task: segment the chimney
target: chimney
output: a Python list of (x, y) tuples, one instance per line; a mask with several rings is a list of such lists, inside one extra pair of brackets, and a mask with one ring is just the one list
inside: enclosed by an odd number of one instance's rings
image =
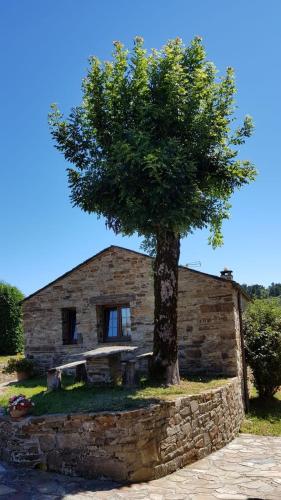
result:
[(233, 271), (226, 268), (224, 268), (224, 270), (220, 272), (221, 279), (222, 278), (229, 280), (233, 280)]

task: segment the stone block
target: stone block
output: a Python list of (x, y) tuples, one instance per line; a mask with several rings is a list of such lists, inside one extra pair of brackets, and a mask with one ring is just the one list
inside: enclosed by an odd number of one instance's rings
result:
[(152, 440), (148, 442), (141, 448), (139, 450), (141, 457), (142, 463), (145, 465), (149, 464), (150, 465), (158, 462), (159, 460), (159, 456), (156, 443), (155, 440)]
[(129, 475), (128, 479), (133, 482), (141, 482), (150, 480), (154, 478), (153, 472), (150, 467), (142, 467), (134, 471), (129, 473)]
[(83, 446), (82, 436), (78, 433), (77, 432), (73, 433), (57, 433), (56, 436), (56, 445), (57, 449), (71, 449), (82, 448)]
[(56, 438), (54, 434), (47, 434), (45, 433), (41, 435), (40, 434), (39, 439), (40, 449), (44, 452), (49, 451), (54, 449), (56, 444)]
[(182, 431), (185, 436), (189, 436), (191, 433), (191, 425), (188, 421), (188, 423), (183, 424), (181, 430), (182, 428)]
[(48, 470), (52, 471), (61, 472), (62, 468), (63, 461), (63, 457), (61, 453), (58, 451), (52, 451), (47, 454), (47, 466)]
[(196, 400), (192, 400), (190, 403), (191, 412), (194, 413), (198, 410), (199, 406), (197, 401)]
[(108, 457), (107, 459), (95, 457), (86, 457), (83, 461), (80, 460), (76, 468), (77, 472), (81, 475), (85, 477), (93, 478), (104, 477), (109, 478), (113, 480), (124, 481), (129, 479), (129, 474), (127, 469), (126, 464), (116, 459)]

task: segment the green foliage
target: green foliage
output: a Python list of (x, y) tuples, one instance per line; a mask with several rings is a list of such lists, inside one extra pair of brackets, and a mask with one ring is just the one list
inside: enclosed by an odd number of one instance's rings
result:
[(6, 283), (0, 282), (0, 354), (10, 354), (12, 355), (22, 351), (23, 347), (23, 334), (22, 317), (21, 300), (25, 297), (19, 289)]
[(225, 76), (218, 78), (215, 66), (207, 60), (201, 38), (197, 37), (186, 47), (179, 38), (171, 40), (160, 50), (155, 50), (147, 54), (141, 37), (136, 37), (132, 52), (127, 51), (120, 42), (114, 42), (113, 61), (101, 63), (96, 57), (90, 58), (90, 67), (83, 83), (83, 100), (81, 105), (72, 109), (68, 119), (64, 119), (57, 107), (53, 104), (49, 120), (53, 137), (57, 147), (74, 167), (67, 169), (72, 202), (87, 212), (93, 212), (105, 218), (107, 225), (117, 233), (130, 234), (137, 232), (152, 241), (155, 235), (167, 230), (183, 236), (198, 228), (209, 226), (211, 230), (210, 242), (215, 246), (222, 243), (221, 227), (223, 219), (228, 217), (230, 205), (228, 201), (234, 190), (255, 179), (256, 171), (251, 163), (237, 159), (238, 149), (251, 134), (253, 129), (252, 119), (246, 115), (243, 125), (233, 132), (234, 96), (235, 92), (234, 73), (232, 68), (228, 68)]
[(242, 284), (242, 287), (251, 298), (256, 299), (263, 299), (268, 297), (268, 289), (262, 285), (256, 284), (252, 285)]
[(242, 286), (249, 296), (254, 299), (259, 298), (257, 299), (262, 299), (270, 297), (280, 297), (281, 295), (281, 283), (271, 283), (271, 285), (267, 287), (265, 287), (262, 285), (257, 284), (251, 285), (243, 284)]
[(271, 297), (280, 297), (281, 295), (281, 283), (271, 283), (271, 284), (268, 288), (268, 295)]
[(153, 235), (148, 235), (150, 236), (145, 236), (140, 246), (141, 250), (143, 250), (145, 253), (154, 258), (156, 255), (157, 241), (155, 236)]
[(7, 364), (3, 370), (4, 373), (11, 374), (17, 372), (24, 372), (30, 375), (33, 374), (34, 370), (34, 364), (32, 360), (25, 358), (10, 358)]
[(271, 397), (277, 392), (281, 384), (281, 306), (278, 300), (273, 299), (261, 300), (257, 299), (251, 304), (247, 308), (244, 319), (244, 330), (245, 340), (246, 358), (253, 372), (254, 380), (254, 384), (261, 398)]

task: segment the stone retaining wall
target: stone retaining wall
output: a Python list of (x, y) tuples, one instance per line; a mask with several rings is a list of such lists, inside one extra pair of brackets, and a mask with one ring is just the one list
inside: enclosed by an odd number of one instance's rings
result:
[(225, 386), (196, 395), (178, 398), (172, 401), (163, 401), (158, 404), (152, 404), (148, 407), (131, 411), (65, 415), (47, 415), (39, 417), (30, 417), (13, 422), (9, 417), (0, 417), (0, 458), (11, 463), (34, 467), (38, 466), (50, 470), (72, 475), (78, 475), (95, 478), (101, 476), (123, 481), (142, 481), (160, 477), (172, 472), (222, 447), (237, 435), (243, 416), (243, 405), (241, 393), (241, 385), (238, 378), (233, 378)]

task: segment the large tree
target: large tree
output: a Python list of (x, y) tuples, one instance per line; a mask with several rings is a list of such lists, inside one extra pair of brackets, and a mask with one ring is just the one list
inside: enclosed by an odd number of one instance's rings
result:
[(234, 190), (254, 179), (255, 169), (249, 162), (237, 160), (238, 148), (252, 132), (252, 121), (248, 116), (237, 130), (232, 129), (235, 87), (233, 70), (228, 68), (225, 76), (218, 78), (214, 64), (207, 61), (201, 38), (197, 37), (186, 47), (179, 38), (170, 41), (159, 51), (153, 50), (149, 55), (143, 47), (143, 38), (137, 37), (131, 52), (127, 51), (120, 42), (115, 42), (112, 61), (102, 63), (95, 57), (90, 58), (90, 67), (83, 83), (83, 98), (81, 106), (74, 107), (66, 120), (54, 104), (50, 117), (51, 131), (57, 147), (74, 167), (67, 169), (72, 202), (83, 210), (105, 218), (107, 226), (117, 233), (130, 235), (135, 232), (156, 243), (156, 255), (154, 265), (155, 312), (154, 321), (154, 373), (167, 383), (179, 383), (177, 347), (177, 310), (178, 266), (180, 250), (180, 238), (198, 228), (211, 227), (211, 243), (216, 246), (222, 242), (221, 227), (223, 219), (227, 218), (230, 206), (228, 201)]

